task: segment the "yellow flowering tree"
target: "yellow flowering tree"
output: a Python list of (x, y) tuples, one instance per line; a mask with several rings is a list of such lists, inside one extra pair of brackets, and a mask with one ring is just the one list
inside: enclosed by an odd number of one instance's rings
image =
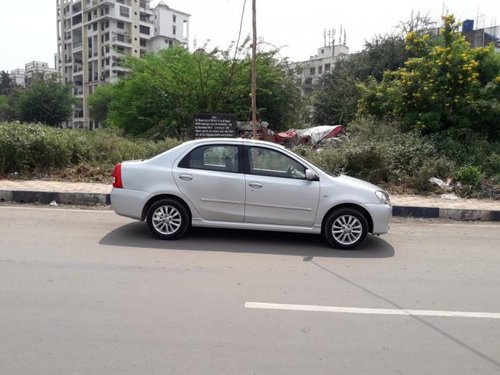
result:
[(493, 46), (473, 49), (459, 31), (453, 15), (443, 17), (444, 25), (437, 38), (415, 32), (408, 33), (406, 37), (406, 47), (412, 57), (408, 59), (403, 67), (394, 72), (386, 72), (381, 83), (373, 81), (362, 87), (363, 95), (360, 104), (360, 111), (381, 118), (395, 118), (400, 120), (406, 129), (419, 129), (424, 135), (450, 129), (468, 129), (486, 134), (491, 139), (500, 139), (500, 58), (494, 51)]

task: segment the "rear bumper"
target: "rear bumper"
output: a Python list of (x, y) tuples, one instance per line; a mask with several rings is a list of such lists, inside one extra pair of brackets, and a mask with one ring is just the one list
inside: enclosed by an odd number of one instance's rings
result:
[(111, 205), (114, 210), (117, 214), (139, 220), (142, 220), (142, 214), (143, 208), (148, 198), (148, 194), (144, 192), (126, 189), (118, 188), (113, 188), (110, 195), (111, 199)]

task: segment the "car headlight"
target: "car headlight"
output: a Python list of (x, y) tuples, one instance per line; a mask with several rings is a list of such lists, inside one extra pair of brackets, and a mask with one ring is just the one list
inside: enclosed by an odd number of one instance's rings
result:
[(387, 192), (380, 190), (379, 190), (375, 192), (375, 193), (380, 202), (383, 204), (391, 205), (389, 195)]

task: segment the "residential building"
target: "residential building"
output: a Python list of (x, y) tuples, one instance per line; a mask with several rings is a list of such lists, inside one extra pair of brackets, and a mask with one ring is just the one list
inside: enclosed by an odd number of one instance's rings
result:
[(51, 79), (57, 79), (58, 71), (55, 69), (49, 67), (48, 63), (36, 61), (33, 61), (26, 64), (25, 65), (24, 75), (25, 87), (29, 87), (34, 80), (38, 79), (42, 79), (46, 80)]
[(491, 43), (493, 43), (497, 52), (500, 52), (500, 26), (496, 26), (485, 28), (478, 29), (474, 29), (474, 20), (469, 20), (464, 21), (462, 25), (462, 33), (469, 42), (474, 48), (481, 47), (485, 46)]
[[(290, 63), (290, 67), (298, 85), (302, 88), (302, 94), (306, 96), (311, 93), (314, 87), (319, 83), (322, 76), (331, 72), (338, 61), (348, 58), (349, 54), (349, 48), (346, 46), (345, 35), (343, 44), (339, 39), (339, 44), (335, 44), (335, 38), (327, 42), (326, 39), (326, 31), (325, 34), (325, 43), (323, 47), (318, 48), (318, 52), (317, 55), (312, 56), (306, 61)], [(304, 114), (304, 118), (302, 119), (306, 124), (311, 123), (313, 117), (314, 109), (312, 105), (308, 105)]]
[(14, 85), (17, 86), (22, 87), (26, 87), (25, 78), (25, 70), (23, 69), (15, 69), (10, 72), (10, 78), (11, 78)]
[(305, 93), (310, 92), (315, 85), (319, 83), (320, 78), (325, 74), (330, 73), (336, 63), (342, 59), (347, 58), (349, 54), (349, 49), (346, 45), (344, 40), (344, 44), (335, 44), (331, 43), (328, 45), (326, 44), (318, 49), (317, 55), (311, 56), (307, 61), (291, 63), (291, 67), (294, 72), (298, 84), (300, 84)]
[(100, 125), (94, 122), (89, 113), (88, 98), (97, 87), (105, 82), (114, 82), (127, 74), (129, 70), (119, 64), (126, 55), (137, 57), (176, 45), (188, 46), (189, 34), (189, 14), (172, 9), (162, 2), (155, 7), (151, 7), (151, 0), (57, 0), (58, 48), (57, 68), (62, 82), (73, 84), (73, 95), (77, 98), (72, 119), (66, 126), (73, 128), (95, 129)]
[(188, 46), (189, 24), (189, 15), (172, 9), (163, 2), (161, 1), (154, 9), (154, 32), (147, 44), (147, 53), (153, 53), (172, 46), (180, 44)]
[(54, 68), (50, 68), (47, 62), (33, 61), (25, 64), (25, 69), (15, 69), (10, 72), (10, 76), (14, 84), (15, 85), (21, 87), (29, 87), (34, 80), (38, 79), (42, 79), (46, 80), (51, 79), (57, 79), (58, 75), (58, 71)]
[[(475, 21), (471, 19), (467, 19), (462, 22), (462, 27), (460, 31), (465, 38), (471, 45), (474, 48), (484, 47), (490, 44), (493, 44), (496, 52), (500, 52), (500, 26), (494, 26), (479, 28), (475, 29)], [(425, 33), (430, 35), (431, 37), (435, 37), (440, 36), (443, 32), (443, 27), (435, 27), (428, 30), (422, 30), (421, 33)]]

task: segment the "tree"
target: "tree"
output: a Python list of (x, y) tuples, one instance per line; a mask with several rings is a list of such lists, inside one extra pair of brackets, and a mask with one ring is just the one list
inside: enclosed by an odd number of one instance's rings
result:
[(351, 69), (353, 62), (345, 61), (338, 62), (330, 75), (325, 77), (320, 84), (320, 88), (316, 90), (314, 100), (314, 119), (317, 124), (347, 124), (353, 120), (357, 111), (357, 104), (359, 97), (357, 86), (359, 79), (352, 73)]
[[(258, 116), (262, 121), (267, 121), (277, 130), (282, 130), (297, 124), (302, 106), (301, 92), (286, 62), (276, 60), (276, 51), (257, 53), (257, 110)], [(237, 89), (240, 93), (241, 100), (240, 105), (244, 107), (245, 103), (249, 103), (248, 98), (243, 98), (243, 96), (248, 90), (250, 83), (249, 70), (241, 69), (241, 82)], [(249, 63), (243, 62), (243, 66), (247, 67)]]
[(414, 57), (410, 58), (403, 67), (394, 72), (387, 72), (380, 83), (372, 81), (365, 86), (360, 108), (362, 113), (371, 114), (379, 118), (390, 117), (400, 119), (407, 129), (417, 129), (425, 134), (454, 129), (468, 129), (486, 134), (492, 139), (500, 139), (498, 118), (500, 118), (500, 98), (499, 94), (500, 76), (500, 59), (495, 54), (492, 46), (474, 49), (457, 30), (458, 28), (453, 16), (443, 17), (444, 25), (442, 38), (434, 39), (427, 34), (420, 35), (411, 31), (406, 38), (406, 48)]
[(89, 98), (89, 108), (90, 114), (94, 121), (101, 124), (105, 126), (107, 125), (106, 120), (110, 105), (114, 95), (114, 87), (110, 84), (106, 84), (98, 87)]
[(13, 98), (12, 96), (0, 95), (0, 121), (11, 121), (15, 120), (16, 115), (13, 106)]
[(432, 20), (432, 18), (428, 14), (422, 15), (419, 11), (415, 14), (413, 10), (412, 11), (410, 17), (407, 21), (402, 22), (397, 26), (400, 31), (403, 38), (411, 32), (415, 32), (420, 33), (424, 31), (430, 30), (436, 26), (436, 22)]
[[(124, 63), (130, 70), (130, 75), (108, 88), (99, 87), (91, 97), (92, 111), (100, 116), (107, 110), (106, 123), (123, 128), (128, 133), (134, 135), (145, 134), (158, 137), (170, 136), (181, 137), (191, 125), (195, 113), (210, 112), (233, 113), (241, 120), (247, 120), (250, 112), (250, 62), (248, 57), (238, 59), (229, 57), (229, 52), (216, 49), (210, 52), (201, 50), (191, 53), (182, 48), (170, 48), (155, 54), (147, 55), (141, 59), (130, 57)], [(275, 126), (279, 126), (291, 120), (300, 100), (300, 94), (291, 77), (287, 76), (285, 66), (274, 59), (274, 53), (260, 53), (258, 57), (258, 108), (261, 120), (266, 120)]]
[[(201, 76), (198, 82), (197, 78), (203, 70), (212, 68), (207, 64), (196, 64), (195, 59), (190, 58), (189, 52), (181, 48), (171, 48), (154, 55), (147, 55), (142, 59), (128, 58), (124, 65), (131, 70), (131, 74), (113, 86), (113, 98), (109, 104), (109, 111), (106, 121), (111, 124), (123, 128), (128, 133), (134, 135), (144, 134), (149, 131), (160, 136), (179, 136), (188, 123), (198, 107), (207, 105), (208, 96), (195, 96), (196, 89), (205, 94), (210, 88), (210, 82), (206, 82)], [(199, 58), (204, 61), (203, 57)]]
[(54, 80), (45, 81), (43, 80), (36, 80), (29, 88), (18, 93), (15, 103), (17, 112), (17, 116), (20, 121), (27, 122), (39, 122), (51, 126), (58, 126), (65, 121), (71, 116), (73, 100), (71, 93), (71, 87), (60, 83)]
[(5, 71), (1, 71), (0, 74), (0, 95), (9, 95), (13, 92), (14, 88), (14, 84), (12, 79), (9, 74)]
[(336, 63), (330, 74), (324, 75), (319, 85), (314, 92), (314, 117), (316, 123), (333, 123), (346, 124), (355, 118), (357, 111), (357, 104), (362, 95), (357, 88), (358, 83), (366, 82), (372, 76), (378, 81), (382, 80), (384, 72), (388, 70), (395, 70), (402, 66), (409, 55), (404, 47), (404, 38), (399, 35), (376, 36), (371, 42), (365, 42), (365, 47), (362, 52), (351, 55), (346, 59)]

